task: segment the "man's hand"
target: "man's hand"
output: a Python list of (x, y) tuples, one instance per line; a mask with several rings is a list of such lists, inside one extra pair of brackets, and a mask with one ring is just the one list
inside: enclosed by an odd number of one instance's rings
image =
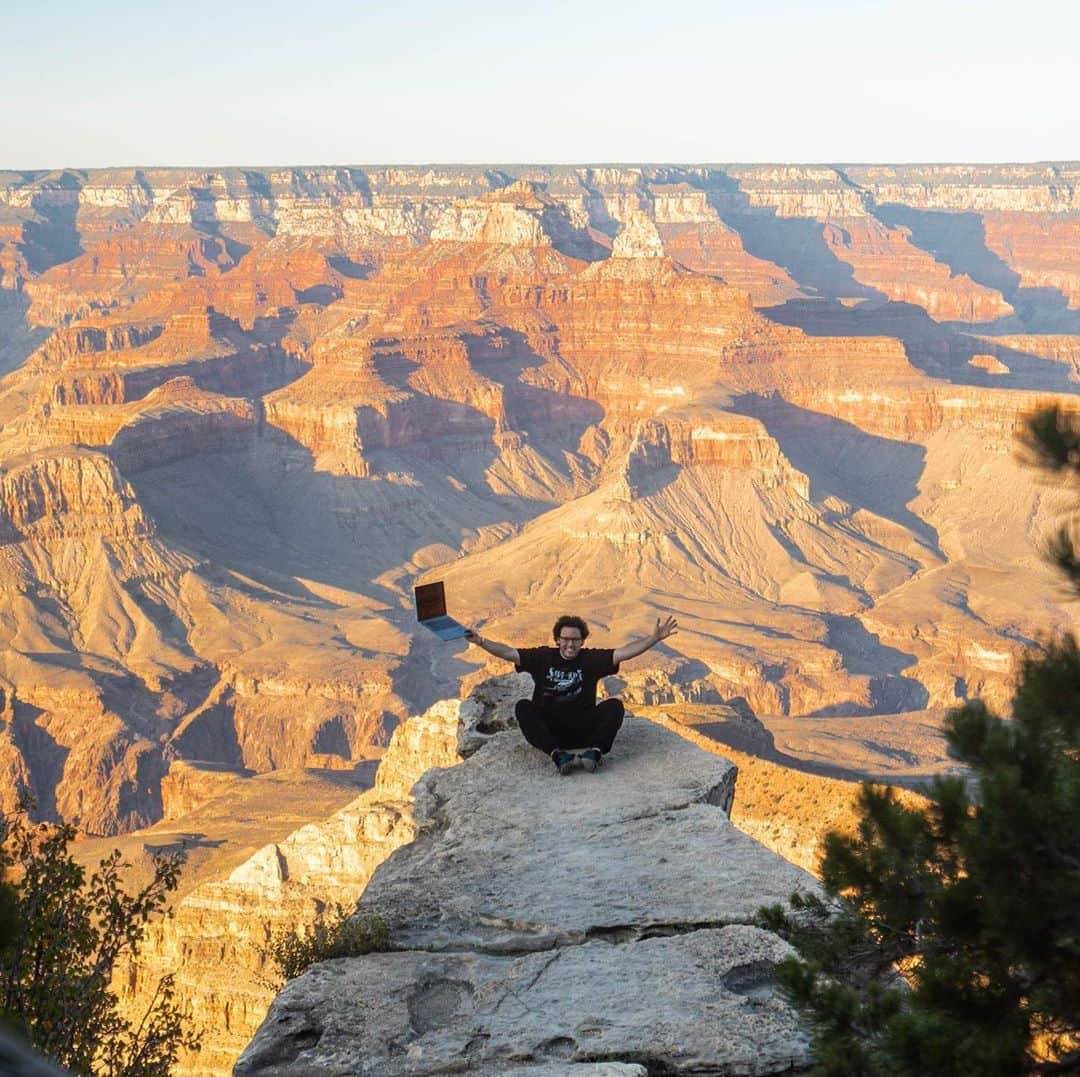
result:
[(656, 623), (656, 627), (653, 634), (656, 642), (660, 642), (678, 631), (677, 619), (670, 615), (662, 621), (658, 617)]
[(481, 638), (480, 633), (473, 628), (469, 627), (466, 627), (464, 633), (465, 638), (471, 643), (476, 643), (478, 644)]
[(664, 619), (657, 618), (656, 625), (654, 632), (648, 636), (629, 643), (615, 649), (613, 657), (614, 662), (618, 664), (629, 659), (636, 657), (677, 631), (677, 622), (674, 616), (670, 615)]

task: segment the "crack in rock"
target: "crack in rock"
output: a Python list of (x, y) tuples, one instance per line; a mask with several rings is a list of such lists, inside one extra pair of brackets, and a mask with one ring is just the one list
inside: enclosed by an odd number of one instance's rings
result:
[(740, 919), (721, 919), (709, 921), (672, 923), (657, 922), (627, 925), (607, 925), (590, 928), (580, 942), (575, 941), (575, 945), (594, 940), (607, 942), (618, 945), (643, 941), (654, 938), (666, 938), (688, 935), (700, 931), (721, 929), (733, 926), (755, 926), (752, 920)]

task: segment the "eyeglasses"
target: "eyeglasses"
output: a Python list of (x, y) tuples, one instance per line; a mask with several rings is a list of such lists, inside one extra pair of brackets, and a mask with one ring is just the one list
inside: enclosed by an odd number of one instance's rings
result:
[(581, 644), (583, 641), (582, 637), (570, 637), (560, 636), (556, 639), (560, 643), (566, 643)]

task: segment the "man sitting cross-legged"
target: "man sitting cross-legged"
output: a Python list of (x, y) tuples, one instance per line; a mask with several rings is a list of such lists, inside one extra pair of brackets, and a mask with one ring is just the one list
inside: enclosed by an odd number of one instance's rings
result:
[(514, 711), (520, 728), (527, 742), (550, 755), (561, 775), (569, 774), (576, 760), (588, 771), (595, 771), (601, 764), (603, 755), (609, 752), (624, 717), (624, 705), (615, 697), (596, 702), (597, 681), (618, 671), (620, 663), (641, 654), (678, 630), (675, 618), (657, 619), (653, 634), (611, 650), (583, 647), (590, 629), (581, 617), (563, 615), (554, 623), (553, 634), (557, 647), (516, 648), (484, 638), (473, 628), (466, 629), (466, 638), (489, 653), (515, 664), (519, 671), (528, 672), (535, 681), (532, 700), (518, 700)]

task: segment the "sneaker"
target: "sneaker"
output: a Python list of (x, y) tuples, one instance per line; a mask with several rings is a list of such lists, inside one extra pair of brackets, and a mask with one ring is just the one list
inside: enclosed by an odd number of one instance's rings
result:
[(560, 775), (565, 776), (570, 774), (575, 762), (575, 757), (573, 753), (559, 749), (554, 749), (551, 754), (551, 758), (558, 770)]
[(598, 748), (590, 748), (578, 753), (578, 758), (586, 771), (594, 772), (603, 764), (602, 753)]

